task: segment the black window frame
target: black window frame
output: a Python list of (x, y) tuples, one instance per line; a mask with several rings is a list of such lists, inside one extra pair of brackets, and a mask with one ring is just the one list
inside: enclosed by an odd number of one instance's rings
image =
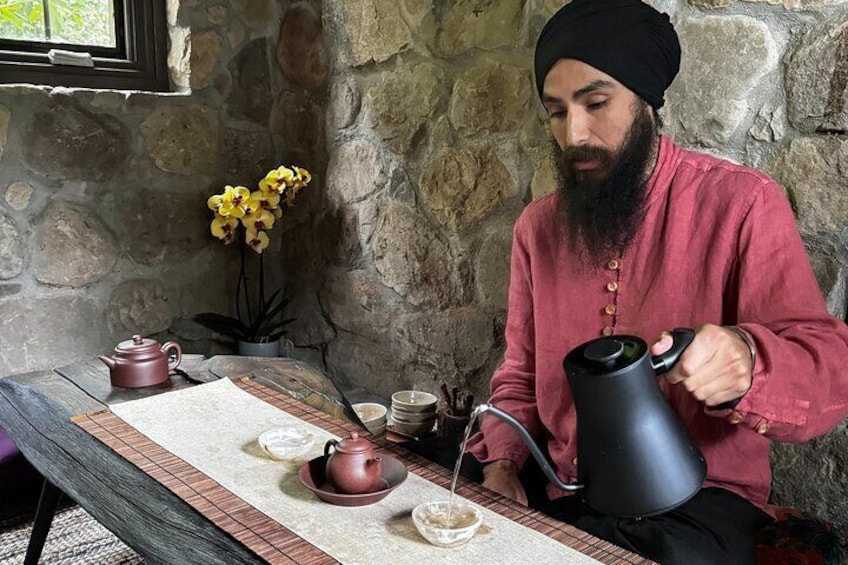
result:
[[(116, 29), (116, 48), (13, 40), (0, 38), (0, 84), (26, 84), (104, 89), (155, 91), (170, 91), (170, 85), (167, 66), (168, 39), (165, 0), (113, 0), (115, 7)], [(82, 67), (52, 64), (47, 56), (51, 48), (90, 54), (95, 67)]]

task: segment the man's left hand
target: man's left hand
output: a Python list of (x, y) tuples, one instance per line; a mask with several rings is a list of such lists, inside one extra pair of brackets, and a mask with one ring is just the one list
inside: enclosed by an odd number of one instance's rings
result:
[[(742, 397), (751, 387), (753, 370), (750, 350), (740, 336), (733, 331), (713, 324), (707, 324), (697, 328), (693, 341), (683, 353), (678, 361), (663, 377), (671, 384), (681, 383), (696, 399), (711, 407)], [(670, 333), (664, 332), (651, 347), (651, 355), (660, 355), (672, 346), (672, 338)]]

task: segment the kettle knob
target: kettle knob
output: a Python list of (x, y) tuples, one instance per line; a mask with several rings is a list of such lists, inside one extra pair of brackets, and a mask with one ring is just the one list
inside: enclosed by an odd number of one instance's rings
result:
[(598, 340), (591, 343), (584, 349), (583, 355), (586, 359), (602, 365), (607, 368), (612, 368), (617, 360), (624, 352), (624, 344), (620, 341), (616, 339), (611, 339), (607, 340)]

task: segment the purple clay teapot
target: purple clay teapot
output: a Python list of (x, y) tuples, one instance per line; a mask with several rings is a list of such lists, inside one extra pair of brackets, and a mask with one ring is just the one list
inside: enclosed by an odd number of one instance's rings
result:
[[(98, 358), (109, 367), (112, 386), (127, 388), (137, 388), (156, 385), (168, 380), (170, 371), (177, 368), (181, 361), (181, 347), (175, 342), (168, 342), (160, 345), (156, 340), (143, 338), (139, 335), (134, 335), (131, 340), (123, 341), (116, 346), (112, 357), (102, 356)], [(174, 360), (169, 359), (168, 350), (174, 350)]]
[(324, 455), (327, 460), (325, 473), (327, 480), (340, 494), (363, 494), (375, 492), (387, 486), (382, 477), (382, 462), (381, 457), (377, 456), (372, 444), (367, 439), (360, 437), (358, 432), (352, 431), (349, 438), (339, 440), (331, 439), (325, 444)]

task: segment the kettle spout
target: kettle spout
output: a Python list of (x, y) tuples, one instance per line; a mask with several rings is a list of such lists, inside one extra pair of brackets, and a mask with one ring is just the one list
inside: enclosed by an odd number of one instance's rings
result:
[(568, 484), (563, 482), (556, 474), (554, 470), (526, 429), (516, 419), (506, 412), (490, 404), (480, 404), (473, 411), (471, 415), (472, 423), (480, 414), (489, 413), (497, 417), (515, 429), (519, 434), (527, 446), (548, 479), (559, 488), (568, 491), (576, 491), (584, 488), (584, 484)]
[(116, 368), (118, 363), (117, 362), (114, 358), (101, 355), (99, 359), (111, 369), (112, 369)]

